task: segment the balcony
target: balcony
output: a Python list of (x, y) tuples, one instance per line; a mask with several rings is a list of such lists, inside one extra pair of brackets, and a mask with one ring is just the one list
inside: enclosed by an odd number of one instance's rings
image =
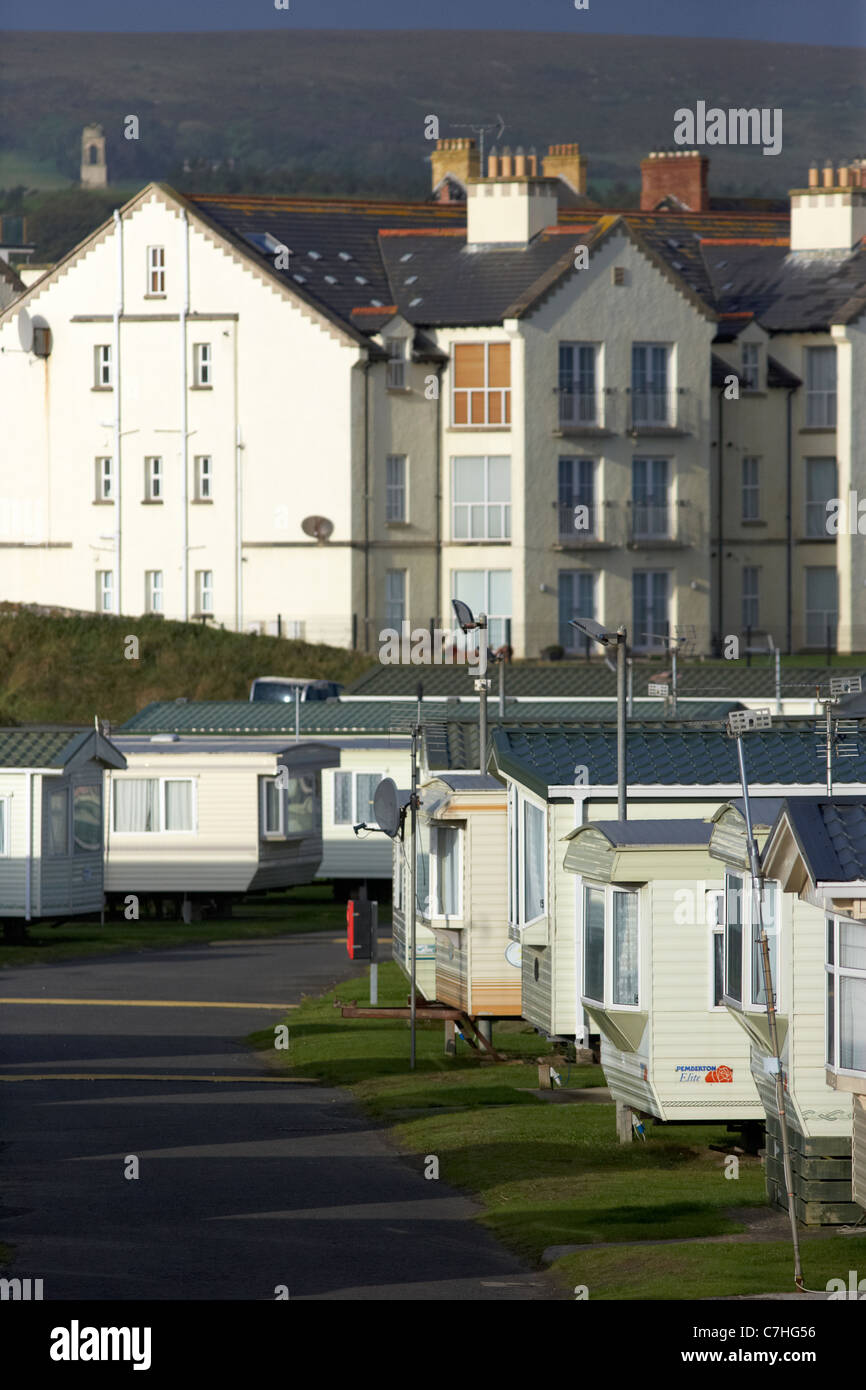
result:
[(697, 515), (686, 502), (670, 500), (666, 502), (630, 502), (626, 504), (627, 545), (632, 550), (684, 548), (697, 545), (699, 531)]
[(612, 390), (598, 391), (587, 393), (564, 385), (554, 389), (558, 399), (558, 407), (556, 433), (567, 436), (584, 435), (593, 436), (613, 434), (617, 431), (617, 413), (615, 397)]
[(553, 504), (557, 513), (557, 539), (560, 546), (576, 547), (593, 546), (611, 546), (616, 544), (615, 538), (607, 533), (612, 529), (605, 522), (606, 507), (592, 502), (582, 502), (576, 499), (569, 501), (559, 500)]
[(683, 387), (677, 390), (628, 392), (627, 431), (636, 435), (682, 435), (695, 433), (695, 413), (693, 400)]

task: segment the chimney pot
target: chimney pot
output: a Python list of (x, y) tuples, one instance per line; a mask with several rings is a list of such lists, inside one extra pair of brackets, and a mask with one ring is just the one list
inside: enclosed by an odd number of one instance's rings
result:
[(824, 165), (823, 174), (823, 184), (824, 188), (829, 188), (833, 187), (834, 175), (834, 168), (831, 162)]
[(808, 187), (818, 187), (820, 179), (818, 167), (816, 165), (810, 167), (808, 175)]

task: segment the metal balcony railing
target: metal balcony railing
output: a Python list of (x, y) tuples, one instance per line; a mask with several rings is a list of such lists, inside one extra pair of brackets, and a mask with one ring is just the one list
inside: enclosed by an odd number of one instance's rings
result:
[(688, 394), (684, 389), (657, 391), (629, 391), (628, 396), (628, 429), (645, 433), (674, 431), (684, 433), (694, 432), (693, 410)]
[(577, 498), (568, 500), (560, 499), (556, 504), (559, 542), (566, 544), (578, 544), (582, 542), (597, 542), (603, 539), (602, 530), (602, 510), (593, 502), (584, 502)]

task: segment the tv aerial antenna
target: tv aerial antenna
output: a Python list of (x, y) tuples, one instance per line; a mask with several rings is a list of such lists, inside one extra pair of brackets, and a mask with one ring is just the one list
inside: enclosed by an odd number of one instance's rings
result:
[(452, 123), (448, 128), (469, 130), (479, 136), (479, 160), (482, 177), (484, 172), (484, 137), (486, 132), (496, 132), (496, 139), (500, 140), (506, 128), (505, 122), (498, 113), (495, 121), (483, 124), (461, 123), (463, 124)]

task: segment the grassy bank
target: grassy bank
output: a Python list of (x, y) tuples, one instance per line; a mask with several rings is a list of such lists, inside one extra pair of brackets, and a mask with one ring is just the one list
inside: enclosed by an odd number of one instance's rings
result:
[[(790, 1248), (786, 1241), (749, 1243), (748, 1228), (767, 1209), (761, 1160), (740, 1154), (738, 1179), (725, 1178), (725, 1158), (736, 1142), (723, 1126), (647, 1126), (647, 1141), (624, 1146), (617, 1143), (613, 1103), (553, 1103), (537, 1097), (537, 1060), (550, 1046), (521, 1020), (495, 1026), (494, 1045), (510, 1057), (506, 1064), (489, 1064), (460, 1040), (455, 1058), (444, 1056), (442, 1024), (421, 1021), (418, 1026), (416, 1071), (409, 1072), (409, 1034), (405, 1021), (343, 1019), (334, 1000), (368, 1002), (366, 970), (319, 999), (306, 999), (290, 1018), (291, 1050), (277, 1053), (280, 1063), (300, 1075), (317, 1076), (327, 1084), (348, 1086), (368, 1113), (388, 1126), (397, 1145), (409, 1155), (436, 1155), (442, 1179), (474, 1194), (483, 1205), (482, 1222), (507, 1245), (537, 1265), (548, 1246), (579, 1245), (589, 1248), (560, 1257), (552, 1266), (555, 1276), (569, 1286), (586, 1284), (593, 1299), (674, 1299), (781, 1290), (790, 1284)], [(866, 1238), (835, 1238), (804, 1236), (806, 1278), (825, 1280), (866, 1259)], [(404, 1004), (407, 996), (406, 980), (390, 961), (380, 968), (379, 1004)], [(562, 1074), (568, 1088), (604, 1085), (599, 1067), (577, 1066)], [(262, 1049), (273, 1047), (273, 1032), (264, 1031), (249, 1040)], [(740, 1234), (744, 1241), (724, 1244), (706, 1240)], [(693, 1245), (657, 1246), (650, 1241), (700, 1241)]]
[[(20, 945), (0, 945), (0, 967), (25, 965), (126, 951), (161, 950), (169, 947), (218, 941), (252, 939), (315, 931), (345, 934), (345, 903), (335, 901), (330, 884), (312, 884), (278, 893), (251, 897), (236, 905), (233, 916), (194, 923), (148, 919), (100, 924), (99, 920), (67, 923), (55, 928), (39, 924), (30, 928), (28, 941)], [(390, 920), (388, 905), (380, 906), (380, 921), (386, 928)]]

